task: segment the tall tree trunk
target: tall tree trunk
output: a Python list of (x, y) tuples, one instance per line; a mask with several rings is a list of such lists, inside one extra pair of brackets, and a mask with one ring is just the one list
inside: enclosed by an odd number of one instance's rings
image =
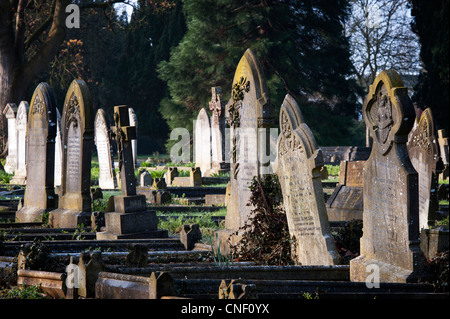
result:
[(12, 102), (11, 97), (13, 78), (13, 72), (16, 59), (15, 60), (14, 47), (14, 39), (13, 28), (10, 27), (12, 23), (12, 12), (9, 6), (9, 1), (5, 0), (0, 0), (0, 155), (6, 146), (5, 144), (7, 139), (6, 132), (7, 132), (6, 119), (3, 114), (3, 110), (7, 103)]
[[(27, 100), (26, 93), (37, 75), (43, 71), (56, 55), (65, 37), (65, 20), (66, 16), (65, 9), (71, 0), (56, 0), (52, 15), (51, 26), (47, 37), (36, 54), (27, 61), (24, 59), (24, 26), (23, 22), (26, 0), (17, 0), (17, 12), (14, 11), (11, 0), (0, 0), (0, 112), (2, 112), (7, 103), (19, 103), (23, 100)], [(0, 154), (5, 147), (7, 135), (6, 121), (2, 113), (0, 113)]]

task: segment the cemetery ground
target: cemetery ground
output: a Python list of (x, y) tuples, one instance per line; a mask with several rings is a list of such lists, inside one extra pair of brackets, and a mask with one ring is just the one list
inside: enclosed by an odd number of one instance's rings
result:
[[(439, 298), (448, 297), (448, 290), (441, 276), (448, 276), (448, 252), (426, 261), (435, 276), (425, 282), (413, 284), (394, 284), (382, 283), (379, 289), (368, 289), (365, 283), (349, 282), (349, 261), (359, 255), (359, 243), (362, 232), (362, 221), (330, 221), (333, 236), (342, 261), (338, 266), (295, 266), (286, 255), (277, 262), (271, 262), (263, 258), (252, 260), (251, 255), (241, 256), (223, 254), (219, 249), (214, 249), (214, 238), (216, 231), (223, 229), (226, 210), (224, 199), (229, 173), (216, 174), (200, 187), (166, 187), (171, 196), (163, 203), (152, 203), (147, 199), (147, 208), (155, 210), (158, 218), (158, 229), (168, 230), (168, 238), (147, 239), (97, 240), (95, 235), (102, 223), (89, 227), (79, 224), (77, 228), (51, 228), (46, 220), (34, 223), (19, 223), (14, 221), (14, 213), (23, 198), (25, 186), (9, 185), (11, 175), (3, 172), (1, 176), (0, 247), (0, 298), (13, 299), (83, 299), (98, 298), (143, 299), (154, 298), (175, 299), (182, 298), (205, 299), (255, 299), (289, 298), (312, 299), (355, 298)], [(122, 194), (120, 189), (95, 191), (98, 187), (98, 159), (93, 156), (91, 172), (92, 214), (106, 211), (109, 197)], [(174, 166), (166, 156), (153, 155), (139, 157), (135, 175), (137, 182), (143, 170), (149, 171), (153, 179), (162, 178), (169, 168)], [(331, 197), (339, 181), (340, 165), (326, 165), (328, 174), (322, 181), (325, 201)], [(445, 217), (434, 227), (448, 227), (448, 200), (440, 199), (439, 208)], [(73, 266), (81, 271), (80, 285), (75, 287), (68, 284)], [(177, 166), (181, 176), (188, 176), (192, 163)], [(205, 202), (205, 196), (217, 193), (220, 200), (211, 205)], [(448, 183), (448, 179), (439, 181), (444, 188)], [(137, 189), (147, 189), (157, 189), (149, 185)]]

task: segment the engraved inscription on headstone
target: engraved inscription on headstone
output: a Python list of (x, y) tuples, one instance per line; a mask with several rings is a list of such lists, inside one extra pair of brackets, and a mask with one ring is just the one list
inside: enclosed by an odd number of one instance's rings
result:
[(290, 235), (295, 239), (295, 250), (296, 263), (304, 265), (332, 265), (340, 262), (340, 257), (336, 250), (333, 237), (329, 226), (327, 212), (325, 205), (320, 172), (323, 162), (321, 150), (317, 146), (315, 139), (308, 126), (304, 123), (302, 114), (296, 102), (291, 96), (287, 94), (281, 107), (280, 114), (280, 123), (281, 131), (278, 141), (278, 164), (277, 171), (283, 195), (283, 205), (286, 211)]
[(366, 267), (371, 264), (377, 265), (380, 270), (380, 281), (385, 282), (407, 282), (416, 280), (418, 268), (421, 264), (423, 256), (419, 246), (418, 175), (409, 158), (406, 145), (408, 134), (412, 127), (415, 117), (413, 105), (398, 73), (393, 70), (381, 72), (376, 78), (371, 86), (363, 107), (364, 120), (373, 139), (373, 146), (371, 154), (364, 167), (364, 181), (363, 192), (364, 202), (363, 225), (363, 235), (360, 241), (360, 256), (350, 261), (350, 280), (355, 281), (366, 281)]

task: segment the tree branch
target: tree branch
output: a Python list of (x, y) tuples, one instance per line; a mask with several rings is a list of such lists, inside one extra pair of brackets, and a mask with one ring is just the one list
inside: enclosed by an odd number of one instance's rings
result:
[(24, 47), (25, 27), (24, 17), (25, 15), (25, 7), (27, 6), (28, 0), (19, 0), (17, 8), (15, 28), (15, 41), (14, 46), (16, 54), (16, 56), (20, 58), (19, 59), (23, 58)]
[(56, 0), (56, 1), (52, 18), (52, 24), (47, 37), (40, 49), (30, 61), (22, 66), (19, 78), (20, 77), (24, 78), (35, 78), (47, 65), (54, 57), (58, 51), (62, 42), (63, 42), (65, 35), (65, 16), (66, 18), (65, 9), (70, 2), (70, 0)]

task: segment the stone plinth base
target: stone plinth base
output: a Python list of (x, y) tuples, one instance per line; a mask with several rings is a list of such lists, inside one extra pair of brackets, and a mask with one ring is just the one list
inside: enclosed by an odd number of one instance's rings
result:
[(53, 228), (76, 228), (80, 225), (83, 225), (85, 227), (89, 227), (91, 224), (91, 212), (85, 212), (74, 210), (61, 208), (54, 210), (49, 213), (49, 225)]
[(10, 184), (21, 185), (26, 185), (26, 176), (16, 176), (16, 175), (11, 179)]
[(42, 222), (42, 216), (46, 211), (46, 209), (39, 208), (33, 207), (24, 207), (20, 209), (20, 210), (16, 212), (16, 216), (15, 218), (17, 222), (25, 223), (36, 222)]
[(375, 280), (377, 276), (377, 272), (379, 269), (379, 282), (400, 283), (404, 283), (417, 282), (417, 275), (414, 271), (373, 259), (366, 259), (365, 256), (360, 256), (350, 261), (350, 281), (355, 282), (363, 282)]

